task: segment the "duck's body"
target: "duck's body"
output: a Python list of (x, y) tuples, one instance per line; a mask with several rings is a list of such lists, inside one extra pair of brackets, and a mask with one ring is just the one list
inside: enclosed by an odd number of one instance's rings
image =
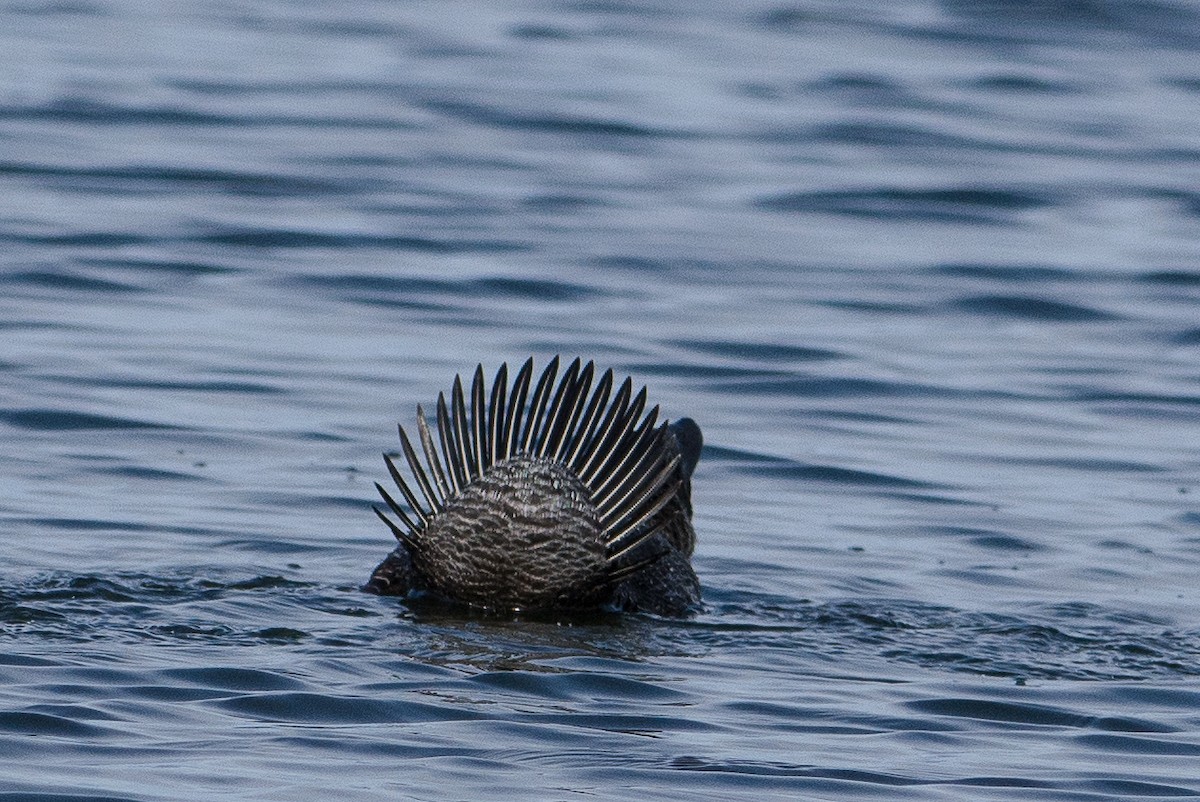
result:
[(407, 511), (377, 484), (399, 525), (376, 509), (401, 543), (374, 571), (365, 590), (395, 596), (425, 591), (470, 606), (495, 610), (638, 610), (665, 615), (683, 615), (699, 603), (699, 582), (689, 562), (696, 538), (691, 524), (690, 479), (701, 449), (701, 431), (690, 418), (656, 426), (657, 407), (643, 417), (645, 388), (634, 397), (627, 378), (610, 402), (614, 376), (608, 370), (591, 389), (595, 365), (574, 360), (554, 390), (558, 358), (548, 365), (529, 397), (533, 360), (526, 362), (509, 388), (506, 365), (499, 369), (488, 396), (481, 366), (476, 369), (468, 402), (456, 376), (449, 406), (441, 395), (437, 411), (437, 441), (418, 406), (418, 433), (425, 460), (423, 465), (402, 427), (399, 434), (412, 479), (403, 478), (390, 457), (385, 456), (390, 473), (408, 505)]

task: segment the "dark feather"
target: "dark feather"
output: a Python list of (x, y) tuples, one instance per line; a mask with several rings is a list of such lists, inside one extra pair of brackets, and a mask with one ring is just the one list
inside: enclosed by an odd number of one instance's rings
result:
[(415, 539), (413, 536), (419, 529), (404, 511), (392, 497), (380, 484), (376, 482), (375, 487), (392, 511), (404, 524), (408, 529), (408, 537), (404, 537), (396, 536), (407, 543)]
[[(560, 360), (554, 356), (533, 384), (533, 360), (525, 361), (510, 384), (507, 363), (498, 368), (489, 391), (482, 364), (475, 369), (468, 395), (460, 375), (455, 377), (449, 395), (437, 395), (435, 436), (420, 405), (417, 410), (418, 453), (403, 426), (398, 429), (409, 477), (402, 474), (393, 457), (384, 454), (388, 472), (407, 505), (402, 505), (380, 485), (375, 486), (399, 525), (377, 507), (375, 512), (416, 559), (421, 555), (422, 536), (433, 521), (474, 482), (488, 475), (496, 465), (519, 456), (556, 463), (575, 475), (586, 489), (599, 521), (606, 585), (615, 585), (657, 561), (665, 549), (674, 553), (673, 538), (694, 537), (689, 520), (672, 518), (690, 514), (687, 479), (699, 456), (699, 429), (687, 418), (678, 431), (658, 423), (659, 407), (646, 411), (647, 393), (644, 387), (634, 393), (632, 380), (626, 377), (614, 392), (614, 372), (608, 369), (595, 381), (595, 364), (574, 359), (558, 379)], [(639, 549), (654, 540), (654, 553), (643, 557)], [(685, 555), (683, 565), (694, 583)]]
[(416, 544), (412, 539), (410, 535), (399, 528), (376, 507), (372, 507), (375, 514), (386, 524), (393, 534), (395, 538), (409, 548), (415, 548)]
[(505, 416), (505, 431), (503, 447), (501, 453), (508, 456), (519, 451), (517, 444), (533, 369), (533, 360), (531, 358), (524, 363), (514, 382), (509, 402), (509, 408)]
[(602, 462), (607, 453), (605, 442), (620, 435), (613, 432), (619, 426), (618, 421), (627, 407), (632, 386), (632, 379), (626, 378), (619, 389), (617, 395), (605, 415), (599, 431), (580, 454), (578, 465), (571, 465), (586, 484), (595, 474), (596, 462)]
[(422, 407), (417, 405), (417, 420), (419, 436), (426, 459), (438, 488), (443, 502), (451, 496), (451, 488), (440, 462), (430, 431), (425, 413)]
[(491, 464), (490, 454), (489, 433), (485, 402), (484, 376), (482, 365), (478, 365), (473, 377), (471, 392), (471, 430), (474, 448), (473, 449), (474, 461), (478, 471), (477, 475), (482, 475)]
[(450, 479), (451, 495), (457, 495), (466, 484), (465, 477), (461, 472), (461, 464), (453, 447), (453, 439), (452, 428), (444, 394), (439, 392), (437, 407), (437, 429), (442, 452), (445, 462), (448, 479)]
[(470, 427), (467, 419), (462, 382), (460, 376), (456, 376), (452, 388), (452, 430), (455, 452), (461, 472), (464, 487), (479, 475), (478, 468), (474, 461), (474, 451), (470, 443)]
[[(420, 520), (421, 528), (428, 524), (429, 516), (416, 499), (415, 495), (396, 467), (391, 456), (385, 453), (383, 456), (390, 475), (404, 496), (407, 503)], [(417, 528), (409, 527), (418, 532)]]
[(507, 388), (507, 363), (501, 365), (494, 380), (488, 409), (488, 425), (490, 449), (489, 467), (502, 459), (504, 423), (505, 417), (505, 403)]
[(557, 373), (559, 359), (556, 355), (549, 363), (540, 377), (532, 398), (525, 424), (525, 428), (522, 438), (521, 453), (533, 454), (536, 441), (536, 435), (551, 392), (550, 387)]
[(562, 460), (565, 465), (577, 468), (581, 450), (592, 438), (600, 421), (611, 390), (613, 374), (610, 368), (604, 374), (590, 400), (582, 421), (576, 433), (572, 439), (569, 450)]
[[(435, 494), (432, 485), (415, 452), (403, 427), (398, 425), (398, 430), (403, 452), (411, 472), (416, 479), (429, 506), (432, 515), (441, 509), (440, 501)], [(395, 473), (393, 469), (393, 477), (395, 479)]]

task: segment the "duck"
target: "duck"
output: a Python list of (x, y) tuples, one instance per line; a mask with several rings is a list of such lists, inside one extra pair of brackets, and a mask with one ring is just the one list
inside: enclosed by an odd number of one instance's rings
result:
[(374, 483), (383, 503), (373, 509), (398, 543), (374, 570), (363, 589), (372, 594), (407, 597), (431, 596), (453, 604), (496, 613), (636, 612), (683, 618), (700, 606), (700, 584), (691, 562), (696, 543), (690, 483), (704, 444), (700, 428), (691, 417), (659, 422), (659, 406), (647, 410), (647, 388), (635, 391), (631, 376), (618, 381), (611, 368), (599, 375), (595, 362), (575, 358), (559, 377), (560, 357), (553, 357), (534, 382), (534, 359), (527, 359), (510, 382), (507, 362), (500, 366), (489, 384), (480, 363), (466, 391), (461, 374), (454, 377), (449, 398), (440, 392), (435, 408), (436, 428), (430, 426), (422, 405), (417, 406), (415, 440), (399, 425), (400, 452), (383, 454), (393, 489)]

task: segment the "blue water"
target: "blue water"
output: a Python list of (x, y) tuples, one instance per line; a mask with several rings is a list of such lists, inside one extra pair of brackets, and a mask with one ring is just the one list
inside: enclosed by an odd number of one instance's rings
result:
[[(1180, 0), (801, 2), (181, 3), (84, 0), (0, 6), (0, 648), (0, 800), (568, 799), (1075, 800), (1200, 797), (1200, 5)], [(494, 620), (357, 592), (394, 540), (369, 511), (396, 430), (461, 372), (558, 354), (594, 359), (645, 384), (666, 417), (695, 417), (708, 444), (693, 485), (705, 610), (692, 619)]]

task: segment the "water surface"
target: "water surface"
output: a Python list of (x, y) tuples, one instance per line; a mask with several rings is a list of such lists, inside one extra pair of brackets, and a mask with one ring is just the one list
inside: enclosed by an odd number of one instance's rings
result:
[[(0, 17), (0, 407), (0, 513), (6, 538), (0, 584), (0, 799), (744, 799), (1099, 800), (1200, 797), (1200, 595), (1200, 236), (1200, 10), (1188, 2), (608, 3), (362, 3), (350, 8), (259, 0), (228, 7), (116, 1), (6, 5)], [(645, 384), (667, 418), (695, 417), (707, 442), (694, 487), (705, 610), (692, 619), (496, 620), (357, 591), (393, 542), (369, 510), (396, 429), (462, 372), (559, 354), (594, 359)]]

